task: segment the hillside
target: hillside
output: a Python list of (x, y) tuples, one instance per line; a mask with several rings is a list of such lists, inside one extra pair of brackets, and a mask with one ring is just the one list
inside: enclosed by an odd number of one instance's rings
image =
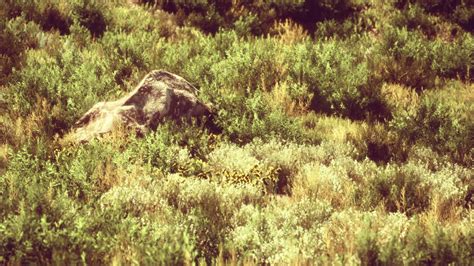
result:
[[(470, 265), (474, 259), (474, 70), (474, 1), (403, 0), (271, 1), (241, 0), (226, 1), (134, 0), (103, 1), (83, 0), (6, 0), (0, 2), (0, 264), (143, 264), (147, 265), (230, 264), (447, 265)], [(198, 121), (165, 120), (145, 135), (118, 127), (111, 133), (81, 144), (71, 140), (70, 133), (76, 121), (96, 103), (116, 100), (128, 94), (149, 71), (162, 69), (181, 76), (197, 88), (199, 98), (213, 108), (216, 133)]]

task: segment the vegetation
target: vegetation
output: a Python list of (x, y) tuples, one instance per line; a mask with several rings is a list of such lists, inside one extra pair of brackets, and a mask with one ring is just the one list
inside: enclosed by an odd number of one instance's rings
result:
[[(473, 1), (364, 0), (312, 1), (178, 1), (6, 0), (0, 2), (0, 264), (48, 263), (61, 264), (143, 264), (241, 263), (300, 264), (446, 264), (469, 265), (474, 259), (474, 81)], [(67, 134), (76, 120), (97, 101), (116, 99), (131, 90), (145, 74), (154, 69), (164, 69), (182, 76), (200, 89), (199, 97), (217, 107), (216, 123), (224, 130), (216, 135), (194, 123), (178, 124), (168, 121), (143, 138), (120, 130), (84, 145), (67, 141)]]

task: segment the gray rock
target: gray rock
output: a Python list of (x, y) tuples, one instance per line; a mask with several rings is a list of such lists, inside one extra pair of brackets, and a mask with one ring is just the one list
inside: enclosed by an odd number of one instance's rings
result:
[(116, 101), (106, 102), (100, 102), (95, 105), (78, 120), (75, 125), (73, 134), (75, 140), (82, 142), (112, 131), (117, 126), (124, 128), (136, 130), (139, 134), (144, 134), (150, 130), (156, 129), (157, 125), (165, 119), (170, 119), (179, 121), (183, 118), (188, 119), (195, 117), (211, 116), (212, 112), (210, 106), (200, 101), (197, 97), (197, 89), (182, 77), (162, 70), (154, 70), (145, 76), (138, 86), (130, 93), (126, 96)]

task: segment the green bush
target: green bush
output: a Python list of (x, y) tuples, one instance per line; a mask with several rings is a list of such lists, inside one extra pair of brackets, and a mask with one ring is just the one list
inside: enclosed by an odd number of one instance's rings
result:
[[(108, 67), (107, 63), (101, 60), (98, 54), (88, 52), (75, 54), (75, 49), (63, 45), (64, 53), (52, 56), (43, 51), (30, 50), (23, 71), (14, 73), (11, 78), (11, 82), (15, 82), (10, 88), (6, 97), (11, 104), (9, 109), (23, 116), (34, 113), (45, 99), (50, 99), (45, 108), (47, 113), (37, 114), (44, 117), (45, 123), (40, 125), (47, 133), (53, 135), (58, 133), (62, 134), (77, 118), (97, 101), (99, 95), (103, 97), (105, 93), (105, 88), (111, 88), (113, 79), (106, 71)], [(50, 109), (61, 109), (61, 114)], [(66, 79), (69, 83), (63, 83)]]
[(375, 202), (381, 203), (387, 211), (394, 212), (403, 212), (410, 215), (424, 211), (429, 207), (429, 201), (430, 187), (423, 182), (423, 174), (418, 167), (408, 165), (402, 168), (395, 168), (388, 166), (382, 172), (377, 174), (368, 180), (370, 189), (373, 192), (369, 194), (374, 197)]
[(0, 85), (6, 84), (9, 76), (14, 69), (20, 68), (24, 59), (24, 52), (28, 49), (35, 49), (38, 45), (38, 40), (36, 35), (40, 30), (38, 26), (34, 23), (25, 21), (22, 17), (8, 21), (0, 20)]
[[(465, 89), (454, 87), (445, 91), (429, 92), (424, 94), (419, 107), (416, 113), (408, 113), (402, 112), (396, 115), (391, 123), (391, 127), (410, 143), (419, 142), (430, 147), (439, 153), (449, 155), (456, 161), (464, 163), (468, 165), (472, 163), (472, 151), (473, 143), (472, 134), (473, 126), (468, 117), (472, 110), (472, 103), (468, 98), (464, 98), (467, 92)], [(448, 94), (450, 94), (452, 101), (447, 101)]]
[(108, 7), (106, 5), (101, 3), (97, 1), (93, 1), (85, 0), (78, 4), (74, 8), (74, 12), (77, 17), (79, 23), (83, 26), (88, 29), (93, 37), (101, 37), (104, 33), (108, 24), (107, 19), (104, 14), (104, 10)]
[(330, 114), (335, 114), (354, 119), (362, 119), (367, 117), (371, 117), (377, 119), (385, 119), (388, 115), (385, 105), (380, 98), (377, 80), (369, 77), (370, 68), (367, 60), (362, 59), (350, 50), (351, 40), (346, 43), (342, 43), (335, 40), (330, 40), (313, 46), (311, 53), (311, 67), (307, 77), (310, 88), (312, 88), (314, 94), (311, 106), (314, 110)]
[(420, 30), (426, 35), (430, 37), (436, 35), (436, 21), (434, 21), (434, 17), (428, 15), (423, 8), (416, 4), (412, 5), (408, 5), (404, 10), (397, 12), (393, 19), (393, 25), (400, 28), (406, 27), (409, 30)]
[(328, 19), (344, 19), (356, 13), (366, 5), (365, 1), (360, 2), (344, 0), (338, 1), (305, 1), (301, 0), (295, 1), (250, 1), (246, 0), (230, 2), (228, 1), (181, 1), (143, 0), (142, 3), (162, 9), (166, 11), (181, 14), (190, 25), (197, 27), (207, 32), (215, 33), (221, 28), (236, 28), (241, 27), (242, 18), (254, 17), (256, 19), (249, 19), (247, 26), (247, 31), (255, 35), (262, 35), (269, 32), (273, 23), (277, 21), (290, 18), (302, 24), (307, 28), (312, 29), (317, 21)]
[[(268, 104), (260, 92), (256, 92), (253, 97), (245, 97), (241, 95), (229, 92), (227, 97), (223, 97), (219, 101), (215, 103), (218, 110), (217, 122), (223, 129), (223, 133), (228, 136), (233, 141), (239, 143), (247, 143), (251, 141), (256, 137), (268, 139), (275, 136), (290, 140), (300, 140), (305, 137), (302, 135), (299, 123), (295, 120), (285, 116), (281, 110), (268, 110)], [(226, 94), (226, 89), (222, 91)]]
[(449, 19), (459, 24), (468, 31), (472, 32), (473, 28), (471, 23), (474, 17), (474, 13), (471, 7), (472, 3), (464, 1), (451, 0), (445, 1), (434, 0), (426, 1), (412, 0), (408, 1), (398, 1), (397, 5), (402, 8), (407, 5), (414, 4), (418, 5), (428, 12), (436, 14), (440, 14)]
[(305, 200), (294, 204), (285, 201), (270, 205), (262, 209), (258, 209), (252, 206), (244, 206), (234, 217), (233, 222), (236, 226), (228, 242), (230, 249), (237, 253), (236, 255), (253, 263), (288, 263), (299, 260), (320, 260), (313, 256), (314, 252), (320, 252), (324, 249), (322, 236), (318, 228), (323, 223), (331, 216), (333, 210), (326, 202), (320, 201)]

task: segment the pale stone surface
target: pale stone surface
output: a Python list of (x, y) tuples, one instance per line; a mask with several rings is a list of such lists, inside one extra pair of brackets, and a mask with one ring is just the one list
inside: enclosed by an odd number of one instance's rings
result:
[(174, 120), (179, 120), (182, 118), (188, 119), (193, 117), (211, 116), (211, 108), (197, 98), (197, 92), (196, 88), (183, 78), (177, 75), (161, 70), (154, 70), (145, 76), (138, 86), (130, 93), (126, 96), (116, 101), (106, 102), (100, 102), (95, 105), (76, 122), (73, 133), (74, 137), (77, 141), (87, 141), (95, 137), (112, 131), (115, 127), (119, 126), (124, 128), (133, 129), (142, 134), (155, 129), (160, 122), (167, 118)]

